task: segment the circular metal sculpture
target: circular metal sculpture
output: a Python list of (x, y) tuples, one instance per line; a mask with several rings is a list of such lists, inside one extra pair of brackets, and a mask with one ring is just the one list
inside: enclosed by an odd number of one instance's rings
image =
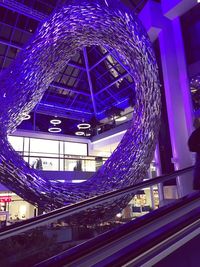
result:
[[(1, 74), (0, 79), (1, 88), (0, 95), (1, 99), (0, 112), (0, 182), (29, 202), (47, 209), (72, 203), (100, 194), (127, 186), (142, 181), (152, 159), (159, 127), (160, 111), (160, 98), (157, 65), (151, 45), (146, 33), (138, 20), (134, 15), (116, 7), (112, 7), (101, 1), (69, 1), (68, 5), (64, 6), (50, 17), (39, 29), (27, 46), (19, 53), (16, 59), (8, 69)], [(23, 119), (40, 100), (48, 86), (70, 58), (79, 50), (89, 45), (97, 45), (106, 46), (115, 51), (123, 62), (129, 69), (135, 83), (137, 100), (135, 108), (135, 115), (131, 126), (127, 131), (118, 147), (98, 172), (86, 182), (76, 185), (51, 184), (39, 176), (13, 149), (7, 139), (7, 135), (13, 132)], [(124, 198), (106, 208), (107, 213), (121, 209), (127, 204), (128, 198)]]

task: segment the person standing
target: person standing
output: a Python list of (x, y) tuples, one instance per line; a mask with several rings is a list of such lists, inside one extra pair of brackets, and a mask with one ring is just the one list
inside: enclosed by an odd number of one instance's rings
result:
[(200, 190), (200, 118), (195, 118), (193, 125), (195, 129), (190, 136), (188, 140), (188, 146), (190, 151), (192, 152), (196, 152), (195, 163), (193, 177), (193, 189), (196, 190)]
[(41, 170), (43, 169), (43, 167), (41, 158), (40, 157), (37, 161), (36, 165), (36, 169)]

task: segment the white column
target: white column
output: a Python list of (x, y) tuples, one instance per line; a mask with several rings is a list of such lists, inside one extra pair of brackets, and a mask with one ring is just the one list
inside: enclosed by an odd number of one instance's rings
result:
[[(176, 1), (162, 0), (160, 4), (153, 1), (154, 0), (149, 0), (141, 12), (139, 16), (152, 41), (159, 37), (159, 40), (163, 74), (167, 108), (168, 114), (169, 126), (173, 157), (172, 160), (176, 170), (192, 165), (192, 156), (187, 147), (187, 141), (189, 136), (192, 131), (192, 125), (193, 115), (190, 92), (187, 70), (184, 47), (179, 17), (197, 4), (197, 0), (174, 0)], [(192, 190), (192, 174), (188, 174), (189, 177), (177, 177), (178, 195), (181, 196), (185, 195)]]
[[(188, 149), (187, 142), (192, 129), (192, 109), (190, 92), (186, 64), (184, 48), (180, 24), (179, 18), (167, 22), (159, 35), (159, 39), (163, 74), (165, 91), (169, 125), (173, 157), (172, 161), (174, 164), (176, 170), (192, 165), (192, 156)], [(177, 177), (178, 195), (181, 196), (188, 194), (192, 189), (192, 177), (185, 176), (185, 177)]]

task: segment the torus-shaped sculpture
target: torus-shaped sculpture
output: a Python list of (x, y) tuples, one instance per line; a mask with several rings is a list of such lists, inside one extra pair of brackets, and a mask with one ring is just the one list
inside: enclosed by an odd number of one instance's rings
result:
[[(1, 99), (0, 112), (0, 182), (27, 201), (47, 209), (53, 206), (55, 208), (72, 203), (100, 194), (127, 186), (142, 181), (152, 159), (159, 127), (160, 115), (160, 96), (157, 65), (150, 41), (139, 20), (132, 14), (117, 6), (113, 6), (102, 0), (79, 0), (71, 1), (53, 14), (37, 31), (26, 47), (19, 53), (16, 59), (7, 70), (1, 73), (0, 80), (0, 95)], [(116, 52), (123, 63), (128, 66), (135, 83), (136, 97), (135, 114), (131, 126), (127, 131), (117, 148), (103, 166), (87, 181), (80, 184), (51, 184), (39, 176), (13, 149), (7, 139), (7, 135), (13, 132), (23, 119), (25, 115), (29, 113), (40, 100), (50, 84), (62, 68), (78, 50), (91, 45), (99, 45), (108, 47)], [(125, 198), (105, 208), (108, 213), (124, 207), (129, 199)]]

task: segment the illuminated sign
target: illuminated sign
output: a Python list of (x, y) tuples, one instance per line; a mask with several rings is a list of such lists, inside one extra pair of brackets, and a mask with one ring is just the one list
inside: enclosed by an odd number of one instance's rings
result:
[(0, 203), (2, 203), (3, 201), (3, 203), (7, 202), (11, 202), (12, 200), (10, 196), (0, 196)]

